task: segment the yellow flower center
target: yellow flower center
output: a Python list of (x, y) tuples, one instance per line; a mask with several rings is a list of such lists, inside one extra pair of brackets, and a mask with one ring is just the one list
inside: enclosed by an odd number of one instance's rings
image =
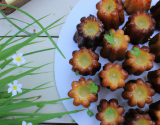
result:
[(18, 56), (16, 59), (18, 62), (22, 61), (22, 59)]
[(13, 90), (17, 90), (17, 86), (13, 86)]

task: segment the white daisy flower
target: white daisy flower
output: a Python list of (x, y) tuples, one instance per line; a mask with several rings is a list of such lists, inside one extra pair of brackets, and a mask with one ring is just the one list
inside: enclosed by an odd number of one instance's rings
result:
[(19, 55), (15, 54), (12, 56), (13, 60), (13, 63), (17, 64), (17, 66), (21, 66), (20, 65), (25, 63), (27, 61), (23, 58), (25, 57), (21, 57), (23, 56), (23, 53), (22, 53), (17, 54)]
[(17, 92), (22, 93), (22, 89), (20, 88), (22, 88), (22, 84), (16, 84), (19, 82), (16, 80), (14, 80), (12, 85), (11, 83), (8, 84), (9, 88), (8, 89), (8, 93), (11, 93), (12, 91), (12, 96), (17, 95)]
[(22, 123), (22, 125), (32, 125), (32, 123), (31, 122), (27, 124), (24, 120)]

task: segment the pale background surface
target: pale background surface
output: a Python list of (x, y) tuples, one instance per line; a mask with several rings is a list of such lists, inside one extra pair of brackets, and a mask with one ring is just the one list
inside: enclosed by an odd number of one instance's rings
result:
[[(61, 21), (56, 24), (63, 23), (66, 19), (71, 10), (70, 7), (71, 5), (72, 9), (79, 0), (33, 0), (20, 8), (23, 10), (27, 12), (37, 19), (38, 19), (48, 14), (52, 14), (39, 22), (45, 27), (47, 26), (59, 18), (65, 15), (66, 15)], [(57, 99), (59, 98), (58, 93), (56, 89), (56, 85), (54, 79), (54, 72), (49, 73), (31, 76), (27, 76), (18, 80), (19, 83), (23, 84), (24, 89), (25, 88), (32, 88), (41, 84), (45, 83), (49, 81), (54, 81), (45, 86), (45, 87), (49, 86), (53, 86), (54, 87), (45, 90), (35, 91), (26, 95), (25, 96), (29, 97), (38, 95), (42, 95), (42, 97), (38, 100), (41, 101), (47, 101)], [(34, 61), (33, 63), (29, 64), (29, 66), (39, 66), (46, 63), (53, 62), (54, 62), (54, 54), (55, 50), (51, 50), (44, 52), (35, 54), (27, 56), (25, 58), (27, 62)], [(43, 34), (39, 37), (32, 41), (39, 41), (44, 40), (43, 42), (36, 44), (24, 47), (24, 48), (18, 51), (19, 52), (26, 53), (38, 50), (49, 48), (53, 48), (54, 46), (46, 36), (47, 35)], [(12, 29), (12, 32), (7, 35), (11, 36), (15, 34), (18, 30), (4, 19), (2, 19), (0, 24), (0, 36), (4, 36), (8, 31)], [(53, 105), (47, 105), (42, 109), (38, 112), (41, 113), (48, 113), (61, 112), (65, 112), (66, 110), (63, 105), (60, 103), (59, 104)], [(72, 123), (72, 118), (68, 115), (66, 115), (61, 118), (57, 118), (46, 121), (49, 123)], [(7, 16), (9, 17), (13, 17), (24, 21), (32, 24), (32, 20), (27, 17), (23, 14), (21, 12), (15, 11), (15, 12)], [(48, 31), (49, 33), (52, 37), (55, 42), (57, 42), (60, 31), (62, 27), (62, 25)], [(44, 67), (37, 71), (38, 72), (43, 72), (54, 71), (54, 65), (55, 64), (51, 64)], [(36, 33), (42, 29), (36, 25), (33, 26), (35, 27), (32, 26), (27, 29), (30, 33), (34, 33), (34, 28)], [(27, 112), (31, 112), (35, 111), (38, 107), (32, 107), (30, 108), (21, 110), (19, 111)], [(20, 27), (22, 28), (26, 26), (27, 25), (16, 21), (12, 21), (15, 23)], [(18, 36), (26, 35), (22, 33)], [(1, 15), (0, 18), (4, 18)]]

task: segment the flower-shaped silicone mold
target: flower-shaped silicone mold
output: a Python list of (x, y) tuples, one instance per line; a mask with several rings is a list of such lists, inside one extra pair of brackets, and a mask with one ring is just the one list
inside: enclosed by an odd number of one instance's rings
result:
[(154, 18), (152, 18), (152, 15), (148, 13), (142, 11), (138, 11), (132, 14), (131, 15), (128, 19), (128, 20), (125, 25), (123, 29), (124, 29), (125, 34), (129, 36), (132, 44), (139, 44), (139, 43), (143, 44), (147, 42), (148, 42), (148, 40), (153, 33), (155, 28), (155, 25), (156, 23)]
[[(90, 93), (90, 88), (86, 86), (93, 83), (91, 82), (93, 81), (92, 79), (88, 79), (86, 82), (86, 79), (83, 77), (82, 77), (78, 80), (80, 81), (73, 81), (72, 84), (72, 89), (68, 92), (68, 96), (72, 98), (74, 98), (73, 104), (76, 106), (79, 106), (81, 104), (86, 108), (90, 106), (90, 102), (96, 102), (98, 100), (98, 96), (94, 93)], [(97, 91), (98, 93), (100, 89), (99, 85), (95, 85), (98, 87), (98, 91)]]
[(126, 83), (125, 88), (124, 86), (124, 91), (122, 92), (122, 96), (123, 98), (128, 100), (129, 107), (130, 106), (132, 107), (138, 105), (138, 107), (143, 108), (147, 102), (147, 104), (148, 104), (152, 102), (153, 101), (152, 96), (156, 94), (155, 93), (154, 89), (152, 89), (152, 85), (148, 82), (144, 83), (142, 79), (138, 78), (137, 80), (132, 80)]
[(78, 42), (78, 47), (81, 48), (81, 47), (92, 48), (94, 51), (98, 45), (99, 47), (101, 40), (102, 42), (103, 36), (103, 35), (105, 31), (103, 28), (104, 26), (102, 22), (97, 18), (92, 15), (90, 15), (90, 16), (86, 18), (87, 17), (82, 17), (81, 19), (81, 23), (77, 25), (77, 31), (74, 36), (74, 40), (77, 44)]
[(108, 43), (108, 42), (104, 37), (102, 43), (102, 48), (100, 52), (100, 55), (104, 58), (108, 58), (108, 60), (112, 62), (116, 60), (120, 60), (120, 61), (124, 59), (126, 54), (126, 51), (128, 47), (128, 43), (130, 40), (129, 36), (128, 35), (124, 35), (124, 31), (120, 29), (116, 32), (114, 29), (110, 29), (113, 31), (113, 36), (115, 44)]
[(127, 13), (129, 14), (133, 13), (137, 11), (148, 11), (150, 9), (151, 1), (153, 0), (126, 0), (124, 3), (124, 8), (125, 8)]
[(153, 16), (153, 17), (156, 21), (156, 28), (160, 29), (160, 20), (159, 16), (160, 10), (160, 1), (158, 1), (155, 6), (152, 6), (150, 10), (150, 11)]
[(124, 123), (125, 121), (124, 117), (121, 115), (124, 113), (125, 109), (123, 107), (119, 106), (118, 105), (118, 101), (115, 99), (110, 99), (109, 102), (105, 99), (103, 99), (99, 102), (101, 103), (97, 106), (98, 113), (96, 115), (96, 119), (102, 122), (101, 123), (100, 125), (119, 125)]
[(148, 80), (153, 86), (153, 87), (157, 93), (160, 93), (160, 69), (156, 70), (148, 72), (147, 78), (148, 76)]
[(101, 78), (101, 85), (104, 87), (111, 87), (109, 88), (113, 91), (117, 89), (117, 88), (124, 87), (125, 83), (125, 79), (129, 78), (128, 77), (128, 73), (126, 71), (122, 70), (122, 67), (117, 63), (116, 62), (114, 66), (112, 63), (108, 63), (104, 65), (103, 69), (99, 74), (100, 80)]
[(149, 44), (150, 52), (154, 54), (155, 56), (155, 62), (160, 63), (160, 33), (156, 34), (149, 42)]
[(72, 69), (74, 72), (77, 71), (80, 73), (78, 74), (85, 75), (93, 75), (98, 71), (100, 70), (101, 66), (102, 65), (98, 62), (99, 58), (99, 55), (92, 51), (91, 49), (82, 48), (78, 51), (73, 51), (72, 55), (74, 56), (72, 57), (74, 58), (70, 59), (69, 63), (73, 66)]
[(160, 125), (160, 100), (154, 103), (150, 104), (149, 109), (151, 114), (153, 118), (156, 122), (156, 125)]
[(96, 7), (98, 11), (97, 13), (97, 17), (103, 22), (106, 30), (109, 30), (111, 28), (118, 29), (120, 25), (124, 23), (124, 14), (123, 7), (121, 3), (121, 0), (102, 0), (98, 3), (97, 3)]
[(152, 121), (151, 117), (145, 112), (139, 109), (130, 109), (125, 115), (125, 120), (126, 120), (124, 125), (156, 125), (154, 121)]
[(153, 62), (155, 59), (155, 55), (150, 53), (149, 54), (150, 50), (148, 47), (144, 46), (141, 47), (141, 49), (138, 45), (134, 45), (132, 48), (133, 51), (134, 49), (134, 47), (139, 48), (139, 52), (140, 54), (141, 55), (137, 56), (133, 54), (129, 51), (128, 50), (126, 54), (126, 58), (125, 60), (122, 64), (123, 69), (127, 71), (129, 73), (127, 74), (141, 75), (144, 71), (151, 70), (149, 69), (153, 68)]

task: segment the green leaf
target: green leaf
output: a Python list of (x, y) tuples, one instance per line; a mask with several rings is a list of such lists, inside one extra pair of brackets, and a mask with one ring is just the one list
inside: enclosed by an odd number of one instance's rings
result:
[(94, 116), (94, 113), (90, 110), (88, 110), (87, 113), (90, 117)]
[(90, 93), (92, 93), (97, 94), (98, 90), (98, 86), (96, 85), (95, 84), (93, 81), (91, 81), (92, 85), (90, 84), (87, 85), (88, 88), (90, 88)]
[(72, 9), (72, 7), (70, 6), (71, 11)]
[(106, 111), (105, 115), (110, 115), (114, 114), (115, 116), (115, 110), (111, 108), (110, 108)]
[(80, 75), (78, 71), (75, 71), (76, 76)]
[(2, 69), (12, 61), (14, 59), (10, 59), (6, 60), (2, 63), (0, 65), (1, 70)]
[[(138, 47), (134, 47), (133, 50), (130, 51), (134, 55), (136, 56), (139, 56), (140, 55), (140, 51)], [(134, 50), (134, 51), (133, 51)]]
[(115, 45), (114, 37), (113, 32), (111, 29), (109, 32), (110, 35), (106, 34), (104, 34), (104, 38), (106, 39), (108, 43)]
[[(0, 41), (4, 39), (6, 35), (7, 36), (12, 30), (11, 30), (5, 34), (0, 40)], [(1, 48), (1, 44), (0, 46)]]
[(72, 120), (72, 122), (77, 122), (74, 120)]

